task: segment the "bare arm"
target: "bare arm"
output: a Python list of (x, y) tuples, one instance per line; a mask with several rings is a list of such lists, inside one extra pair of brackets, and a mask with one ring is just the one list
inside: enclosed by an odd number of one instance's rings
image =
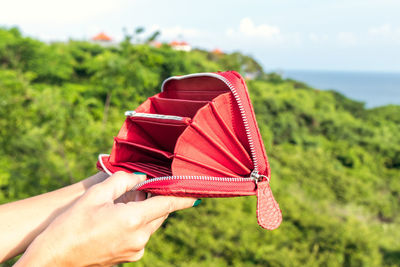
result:
[[(117, 172), (105, 181), (93, 186), (67, 210), (53, 221), (31, 244), (15, 266), (60, 266), (111, 266), (118, 263), (139, 260), (143, 255), (146, 244), (152, 234), (158, 229), (169, 214), (174, 211), (194, 206), (195, 199), (169, 196), (157, 196), (146, 199), (145, 192), (135, 191), (130, 191), (134, 186), (144, 180), (145, 175), (130, 174), (122, 172)], [(131, 198), (137, 201), (121, 202), (121, 196), (133, 192)]]
[(0, 251), (0, 263), (17, 255), (25, 251), (32, 241), (60, 214), (68, 208), (93, 185), (102, 181), (109, 176), (102, 172), (100, 172), (82, 181), (66, 187), (47, 193), (22, 200), (6, 204), (0, 206), (0, 229), (1, 234)]

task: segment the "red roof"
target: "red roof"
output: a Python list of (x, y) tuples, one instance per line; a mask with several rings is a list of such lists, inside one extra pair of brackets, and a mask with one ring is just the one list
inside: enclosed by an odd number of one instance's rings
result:
[(213, 50), (212, 53), (215, 54), (221, 55), (224, 54), (223, 51), (217, 48)]
[(157, 41), (154, 41), (150, 43), (151, 45), (157, 48), (160, 48), (162, 45), (162, 43)]
[(177, 41), (173, 41), (168, 44), (171, 46), (188, 46), (189, 44), (187, 42), (183, 41), (181, 42)]
[(103, 32), (102, 32), (98, 34), (91, 39), (94, 41), (112, 41), (112, 38), (108, 36)]

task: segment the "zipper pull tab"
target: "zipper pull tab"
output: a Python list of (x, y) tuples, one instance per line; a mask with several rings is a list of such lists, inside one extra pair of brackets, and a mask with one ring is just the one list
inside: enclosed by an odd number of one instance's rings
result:
[(274, 198), (269, 184), (269, 178), (264, 175), (260, 175), (256, 172), (255, 174), (253, 171), (252, 175), (255, 179), (257, 186), (257, 219), (258, 223), (261, 227), (265, 229), (272, 230), (278, 228), (282, 221), (282, 214), (278, 204)]

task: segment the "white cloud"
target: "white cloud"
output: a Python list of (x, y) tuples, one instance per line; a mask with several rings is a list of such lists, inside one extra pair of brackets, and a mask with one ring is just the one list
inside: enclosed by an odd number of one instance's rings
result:
[(309, 33), (309, 38), (311, 41), (318, 42), (320, 39), (318, 35), (314, 33)]
[(308, 38), (313, 42), (315, 43), (319, 43), (324, 42), (329, 40), (329, 35), (324, 33), (325, 34), (319, 34), (312, 32), (308, 34)]
[(370, 37), (376, 40), (381, 41), (395, 43), (399, 43), (400, 41), (400, 27), (395, 27), (390, 24), (384, 24), (382, 25), (369, 28), (368, 33)]
[(349, 46), (355, 46), (357, 43), (357, 38), (354, 33), (350, 32), (339, 32), (337, 35), (337, 41), (338, 41), (340, 45)]
[(251, 19), (249, 18), (244, 18), (240, 21), (239, 30), (242, 34), (243, 34), (247, 36), (254, 37), (261, 37), (268, 38), (279, 35), (280, 31), (279, 27), (266, 24), (255, 25)]
[(159, 30), (161, 33), (162, 38), (168, 39), (169, 40), (174, 39), (178, 39), (185, 38), (183, 39), (189, 38), (193, 38), (201, 36), (202, 34), (199, 30), (192, 28), (185, 28), (181, 26), (165, 27), (161, 27), (158, 25), (153, 25), (150, 27), (150, 31), (153, 32)]
[(226, 35), (230, 37), (248, 37), (266, 40), (279, 40), (282, 34), (279, 27), (267, 24), (263, 24), (255, 25), (253, 21), (249, 18), (244, 18), (240, 21), (238, 29), (228, 28), (226, 31)]
[(385, 24), (380, 26), (375, 27), (371, 27), (368, 31), (369, 34), (374, 35), (388, 35), (392, 33), (393, 31), (392, 26), (389, 24)]
[(383, 25), (369, 28), (368, 33), (373, 36), (387, 36), (400, 35), (400, 27), (396, 28), (394, 27), (390, 24), (385, 24)]

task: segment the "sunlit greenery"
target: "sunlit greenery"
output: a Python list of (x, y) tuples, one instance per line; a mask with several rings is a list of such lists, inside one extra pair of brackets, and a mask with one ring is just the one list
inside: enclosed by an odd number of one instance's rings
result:
[(283, 212), (283, 222), (279, 229), (272, 231), (263, 230), (256, 223), (256, 197), (217, 199), (205, 199), (198, 207), (173, 214), (148, 243), (145, 258), (135, 266), (400, 266), (400, 106), (388, 106), (371, 109), (336, 92), (317, 90), (297, 81), (282, 79), (278, 74), (266, 74), (255, 60), (240, 53), (216, 54), (200, 50), (188, 52), (176, 51), (165, 45), (156, 49), (145, 42), (132, 44), (130, 35), (121, 44), (105, 47), (88, 42), (76, 41), (47, 44), (21, 35), (18, 29), (0, 29), (0, 204), (49, 191), (82, 179), (96, 172), (97, 154), (109, 152), (115, 136), (124, 119), (124, 111), (136, 107), (149, 96), (159, 92), (162, 81), (169, 76), (200, 72), (234, 69), (253, 79), (247, 81), (258, 121), (271, 163), (272, 173), (271, 186)]

